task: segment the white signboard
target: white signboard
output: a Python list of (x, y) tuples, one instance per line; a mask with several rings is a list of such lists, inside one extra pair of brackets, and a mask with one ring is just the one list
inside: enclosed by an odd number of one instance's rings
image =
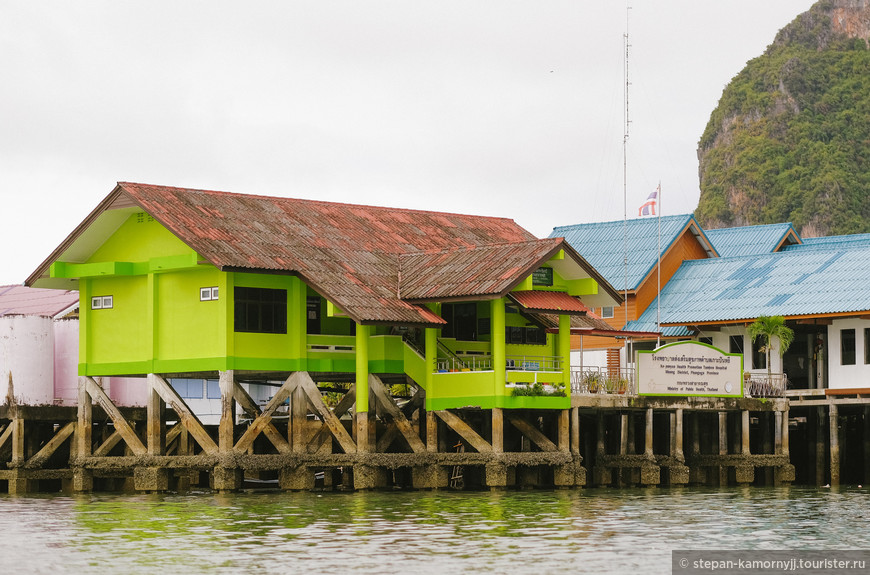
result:
[(698, 396), (741, 397), (743, 393), (742, 383), (743, 355), (726, 353), (712, 346), (694, 341), (684, 341), (663, 346), (653, 351), (638, 351), (637, 363), (638, 395), (669, 396)]

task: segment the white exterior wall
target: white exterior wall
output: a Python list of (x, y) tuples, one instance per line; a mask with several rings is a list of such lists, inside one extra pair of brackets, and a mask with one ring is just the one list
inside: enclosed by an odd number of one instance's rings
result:
[(572, 369), (579, 369), (581, 365), (585, 368), (595, 366), (603, 368), (607, 366), (607, 350), (587, 350), (583, 351), (573, 350), (571, 352), (570, 360)]
[[(740, 326), (726, 326), (715, 332), (701, 332), (698, 337), (708, 337), (713, 339), (713, 346), (718, 348), (726, 353), (730, 353), (730, 336), (743, 336), (744, 353), (743, 356), (743, 367), (744, 371), (767, 374), (768, 370), (766, 366), (757, 366), (753, 365), (752, 342), (746, 327)], [(780, 343), (778, 339), (774, 338), (770, 355), (770, 360), (771, 364), (770, 373), (781, 373), (783, 369), (782, 360), (779, 353)]]
[(54, 403), (54, 339), (51, 318), (36, 316), (1, 316), (0, 321), (0, 397), (5, 397), (11, 374), (16, 402), (23, 405), (42, 405)]
[[(870, 388), (870, 364), (865, 363), (865, 328), (870, 328), (870, 321), (858, 319), (837, 319), (828, 328), (828, 387), (832, 389), (863, 388)], [(855, 365), (842, 365), (841, 329), (855, 329)]]

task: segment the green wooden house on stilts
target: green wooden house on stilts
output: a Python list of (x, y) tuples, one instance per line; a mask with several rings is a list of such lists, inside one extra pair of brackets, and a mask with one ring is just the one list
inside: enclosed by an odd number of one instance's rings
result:
[[(562, 484), (576, 484), (577, 451), (570, 446), (570, 333), (606, 327), (588, 309), (620, 304), (620, 295), (561, 238), (539, 239), (508, 219), (120, 183), (27, 280), (26, 285), (80, 290), (79, 425), (75, 434), (75, 489), (89, 490), (105, 468), (129, 465), (137, 490), (164, 490), (207, 471), (215, 489), (238, 489), (247, 470), (275, 472), (286, 489), (310, 488), (316, 471), (350, 470), (357, 488), (383, 486), (388, 470), (405, 469), (417, 487), (445, 487), (446, 469), (458, 461), (481, 468), (481, 485), (503, 487), (526, 456), (562, 468)], [(99, 386), (100, 376), (141, 376), (149, 390), (147, 425), (141, 430), (128, 423)], [(201, 424), (169, 381), (178, 377), (217, 378), (221, 384), (221, 421), (217, 431)], [(277, 382), (271, 400), (260, 406), (239, 382)], [(94, 433), (94, 402), (112, 418), (103, 434)], [(400, 402), (390, 391), (396, 382), (411, 390)], [(464, 454), (449, 454), (460, 444)]]

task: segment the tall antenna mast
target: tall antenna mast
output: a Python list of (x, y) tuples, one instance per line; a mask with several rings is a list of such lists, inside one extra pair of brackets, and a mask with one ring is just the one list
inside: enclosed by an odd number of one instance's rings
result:
[[(624, 211), (623, 233), (624, 255), (624, 308), (625, 326), (628, 322), (628, 250), (627, 227), (627, 145), (629, 137), (629, 128), (630, 124), (629, 109), (629, 40), (628, 27), (630, 6), (627, 0), (626, 5), (626, 24), (624, 36), (624, 123), (623, 148), (623, 189)], [(627, 374), (628, 358), (628, 345), (625, 346), (624, 365)]]

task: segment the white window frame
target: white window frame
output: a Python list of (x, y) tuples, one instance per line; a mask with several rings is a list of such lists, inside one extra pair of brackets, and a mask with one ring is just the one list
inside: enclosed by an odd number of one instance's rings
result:
[[(609, 319), (614, 317), (615, 310), (614, 306), (603, 306), (601, 309), (601, 318), (604, 319)], [(604, 311), (609, 309), (610, 311), (609, 315)]]

